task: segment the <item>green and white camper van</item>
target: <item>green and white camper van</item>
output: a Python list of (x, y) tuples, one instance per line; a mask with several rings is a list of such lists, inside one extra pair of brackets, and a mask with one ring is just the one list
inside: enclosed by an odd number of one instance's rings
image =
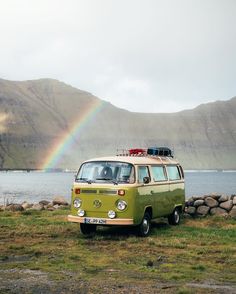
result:
[(80, 229), (83, 234), (95, 233), (97, 225), (108, 226), (134, 226), (141, 237), (150, 234), (151, 220), (161, 217), (167, 217), (170, 224), (175, 225), (179, 224), (180, 219), (180, 215), (184, 208), (185, 200), (184, 175), (183, 170), (178, 161), (173, 158), (170, 148), (158, 148), (138, 149), (132, 149), (121, 152), (116, 156), (91, 159), (83, 162), (76, 176), (72, 191), (72, 204), (71, 213), (68, 217), (68, 221), (80, 223)]

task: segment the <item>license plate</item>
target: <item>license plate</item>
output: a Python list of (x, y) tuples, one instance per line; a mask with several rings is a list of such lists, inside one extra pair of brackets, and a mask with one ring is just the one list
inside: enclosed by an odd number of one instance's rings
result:
[(102, 224), (100, 225), (105, 224), (106, 224), (106, 220), (97, 218), (85, 218), (84, 221), (84, 223), (89, 224), (99, 224), (97, 225)]

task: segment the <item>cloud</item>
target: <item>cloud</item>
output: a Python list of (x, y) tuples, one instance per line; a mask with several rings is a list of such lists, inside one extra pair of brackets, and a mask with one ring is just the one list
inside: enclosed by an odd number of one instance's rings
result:
[(0, 76), (7, 79), (20, 80), (47, 77), (59, 79), (79, 88), (90, 92), (120, 107), (135, 111), (158, 112), (166, 112), (175, 111), (196, 106), (201, 103), (218, 99), (228, 99), (236, 94), (236, 85), (235, 81), (236, 71), (236, 28), (235, 24), (236, 2), (232, 0), (168, 0), (164, 1), (158, 0), (61, 0), (39, 1), (21, 0), (9, 0), (1, 2), (0, 19), (0, 33), (1, 37), (0, 60)]

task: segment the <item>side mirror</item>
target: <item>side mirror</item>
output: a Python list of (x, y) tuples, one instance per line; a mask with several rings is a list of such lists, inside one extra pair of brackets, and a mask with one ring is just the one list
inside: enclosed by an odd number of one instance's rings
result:
[(144, 177), (143, 179), (143, 183), (146, 184), (148, 184), (150, 182), (150, 178), (148, 177)]

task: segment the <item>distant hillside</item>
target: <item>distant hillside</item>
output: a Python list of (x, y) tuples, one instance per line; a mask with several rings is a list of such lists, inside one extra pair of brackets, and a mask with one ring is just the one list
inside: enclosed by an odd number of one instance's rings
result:
[[(236, 169), (236, 97), (228, 101), (219, 101), (198, 106), (197, 108), (176, 113), (163, 114), (134, 113), (115, 107), (106, 101), (101, 109), (91, 121), (86, 123), (80, 131), (79, 137), (74, 137), (72, 147), (66, 149), (62, 158), (57, 167), (76, 169), (82, 160), (92, 157), (115, 154), (117, 148), (145, 147), (159, 145), (169, 146), (174, 149), (175, 155), (183, 164), (185, 169)], [(19, 82), (0, 80), (0, 168), (38, 168), (42, 166), (49, 152), (73, 126), (74, 122), (85, 114), (92, 103), (101, 100), (87, 92), (79, 90), (56, 80), (47, 79)]]

